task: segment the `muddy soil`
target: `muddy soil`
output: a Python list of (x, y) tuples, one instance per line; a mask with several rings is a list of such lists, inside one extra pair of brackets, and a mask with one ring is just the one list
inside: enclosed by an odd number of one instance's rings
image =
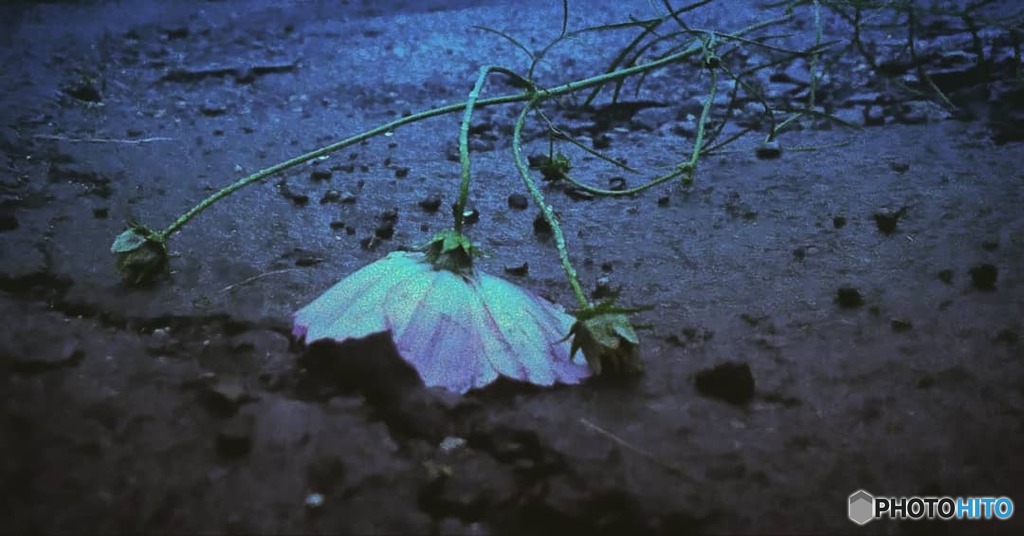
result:
[[(873, 74), (854, 50), (829, 68), (820, 98), (831, 112), (860, 128), (813, 120), (783, 134), (780, 158), (758, 158), (764, 127), (702, 160), (692, 186), (674, 182), (628, 198), (592, 199), (553, 183), (544, 189), (566, 228), (569, 248), (587, 290), (621, 288), (621, 302), (651, 308), (637, 315), (646, 373), (628, 380), (594, 379), (580, 386), (542, 389), (506, 382), (461, 397), (423, 388), (384, 338), (305, 349), (291, 339), (290, 315), (346, 275), (396, 249), (416, 246), (449, 225), (460, 169), (452, 158), (459, 118), (447, 116), (412, 125), (251, 186), (206, 211), (171, 240), (171, 274), (149, 288), (131, 289), (120, 281), (108, 247), (132, 218), (159, 229), (209, 194), (243, 175), (410, 113), (465, 99), (481, 64), (527, 69), (525, 55), (500, 37), (472, 27), (492, 26), (537, 49), (559, 33), (560, 2), (225, 2), (5, 2), (2, 6), (3, 91), (0, 188), (0, 450), (5, 533), (570, 533), (1023, 533), (1023, 521), (850, 523), (846, 497), (859, 488), (878, 495), (1007, 496), (1024, 505), (1024, 160), (1020, 87), (1007, 58), (980, 77), (948, 43), (931, 57), (951, 102), (904, 89), (914, 70)], [(708, 73), (689, 63), (654, 74), (628, 100), (642, 105), (584, 111), (546, 107), (560, 126), (646, 174), (625, 174), (566, 143), (576, 176), (600, 187), (639, 184), (688, 155)], [(468, 233), (489, 254), (478, 265), (564, 305), (573, 304), (550, 239), (534, 231), (535, 206), (522, 209), (508, 196), (524, 193), (509, 158), (514, 105), (481, 110), (474, 131), (472, 204), (481, 216)], [(593, 33), (554, 48), (535, 75), (548, 86), (599, 73), (634, 34)], [(733, 30), (783, 13), (741, 2), (720, 2), (687, 16), (694, 27)], [(652, 16), (652, 2), (599, 2), (572, 11), (571, 28)], [(806, 63), (795, 62), (766, 70), (763, 82), (775, 97), (806, 98)], [(807, 47), (814, 35), (807, 11), (780, 28), (784, 46)], [(725, 89), (714, 111), (750, 123), (750, 105), (729, 110)], [(849, 26), (827, 16), (824, 38), (850, 39)], [(540, 124), (531, 125), (527, 152), (548, 150)], [(763, 63), (769, 53), (756, 51), (722, 59)], [(394, 209), (398, 222), (381, 232), (383, 214)], [(487, 95), (517, 91), (496, 80)]]

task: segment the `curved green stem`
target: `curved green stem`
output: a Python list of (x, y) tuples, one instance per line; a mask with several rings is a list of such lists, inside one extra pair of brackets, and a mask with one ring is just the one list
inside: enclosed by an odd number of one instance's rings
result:
[[(338, 151), (344, 148), (393, 130), (401, 126), (467, 109), (467, 101), (421, 112), (394, 120), (362, 133), (312, 151), (259, 171), (241, 179), (209, 196), (156, 235), (159, 240), (165, 241), (186, 223), (217, 201), (248, 185), (259, 182), (272, 175), (312, 160)], [(680, 61), (702, 51), (704, 46), (696, 44), (679, 52), (651, 62), (607, 73), (546, 89), (535, 89), (519, 93), (478, 100), (473, 104), (473, 108), (520, 102), (544, 100), (580, 90), (598, 86), (612, 80), (622, 79), (641, 73), (658, 69), (672, 63)], [(756, 23), (728, 36), (734, 38), (790, 18), (783, 17), (778, 19)]]
[(539, 98), (535, 98), (528, 101), (516, 121), (512, 139), (513, 158), (517, 169), (532, 197), (541, 210), (545, 220), (551, 228), (562, 265), (570, 283), (572, 290), (580, 305), (581, 309), (588, 309), (590, 305), (580, 285), (577, 274), (569, 259), (567, 249), (562, 231), (552, 208), (546, 204), (542, 193), (529, 173), (528, 165), (522, 154), (521, 134), (522, 128), (529, 113), (539, 100)]
[(616, 191), (597, 188), (584, 184), (565, 174), (564, 179), (582, 190), (602, 196), (622, 196), (631, 195), (653, 187), (683, 175), (690, 179), (695, 170), (700, 156), (703, 150), (704, 139), (707, 121), (714, 101), (717, 87), (717, 69), (712, 67), (710, 88), (707, 99), (702, 109), (698, 123), (696, 137), (690, 161), (681, 163), (672, 172), (652, 180), (642, 185), (627, 189)]
[(529, 88), (529, 92), (533, 94), (533, 84), (529, 81), (509, 69), (494, 65), (481, 67), (478, 77), (467, 99), (463, 117), (460, 127), (459, 144), (461, 171), (461, 178), (460, 191), (454, 209), (454, 231), (461, 234), (463, 228), (465, 207), (467, 203), (471, 178), (468, 136), (474, 109), (478, 102), (487, 76), (492, 72), (498, 72), (514, 78), (523, 83)]
[[(320, 157), (333, 153), (350, 146), (383, 134), (401, 126), (430, 118), (452, 113), (464, 108), (465, 104), (461, 103), (437, 108), (400, 118), (359, 134), (261, 170), (241, 179), (211, 195), (180, 217), (164, 230), (157, 234), (160, 239), (165, 240), (195, 216), (219, 200), (246, 186), (263, 180), (272, 175)], [(478, 103), (478, 106), (508, 103), (524, 100), (524, 95), (507, 95)]]
[[(810, 72), (810, 83), (808, 101), (808, 108), (814, 110), (816, 102), (816, 93), (819, 81), (817, 71), (821, 53), (816, 51), (812, 56), (809, 68)], [(821, 6), (819, 0), (813, 0), (814, 12), (815, 40), (814, 45), (816, 49), (821, 44), (822, 38)]]
[(717, 86), (718, 72), (716, 68), (711, 68), (711, 86), (709, 91), (707, 100), (704, 104), (699, 121), (691, 159), (688, 163), (688, 170), (691, 175), (696, 166), (700, 155), (703, 149), (706, 123), (714, 102)]
[(590, 186), (577, 180), (567, 174), (563, 175), (563, 179), (584, 191), (598, 195), (611, 197), (632, 195), (643, 191), (678, 177), (683, 174), (689, 173), (689, 168), (687, 163), (682, 163), (674, 171), (656, 178), (644, 184), (630, 188), (621, 190), (609, 190)]

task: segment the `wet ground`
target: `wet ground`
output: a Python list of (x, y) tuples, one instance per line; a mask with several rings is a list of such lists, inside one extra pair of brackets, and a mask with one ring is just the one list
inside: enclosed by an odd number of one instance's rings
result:
[[(953, 108), (926, 92), (917, 97), (868, 71), (854, 52), (832, 66), (822, 98), (833, 113), (863, 128), (847, 129), (812, 121), (783, 135), (781, 159), (760, 159), (754, 154), (763, 130), (702, 159), (693, 186), (672, 183), (626, 199), (583, 199), (553, 184), (547, 186), (586, 289), (622, 287), (621, 302), (653, 308), (637, 315), (646, 373), (636, 379), (542, 390), (506, 382), (462, 397), (420, 388), (381, 338), (343, 347), (301, 348), (290, 339), (290, 314), (351, 272), (397, 248), (418, 245), (448, 226), (459, 174), (452, 156), (459, 120), (452, 115), (412, 125), (245, 189), (203, 213), (170, 241), (172, 274), (148, 289), (130, 289), (120, 282), (108, 247), (130, 218), (160, 229), (211, 192), (243, 175), (406, 114), (464, 99), (481, 64), (496, 63), (525, 71), (524, 55), (498, 36), (471, 28), (493, 26), (538, 49), (560, 31), (560, 3), (301, 2), (12, 2), (3, 4), (2, 180), (0, 184), (0, 394), (4, 532), (17, 533), (567, 533), (869, 532), (873, 533), (1018, 532), (1023, 522), (873, 522), (860, 529), (847, 519), (846, 498), (858, 488), (879, 495), (1008, 496), (1024, 504), (1024, 351), (1024, 162), (1020, 90), (1004, 61), (979, 78), (948, 45), (933, 56)], [(508, 135), (518, 107), (481, 109), (474, 138), (472, 203), (481, 216), (468, 233), (490, 255), (477, 265), (565, 305), (573, 304), (549, 239), (534, 232), (535, 208), (512, 209), (507, 197), (524, 191), (511, 164)], [(708, 75), (687, 64), (651, 76), (633, 100), (660, 104), (616, 114), (549, 112), (568, 131), (647, 174), (624, 176), (630, 186), (669, 168), (687, 155)], [(536, 73), (541, 84), (552, 85), (598, 73), (633, 34), (591, 34), (555, 48)], [(693, 26), (731, 31), (775, 14), (726, 1), (691, 15)], [(571, 28), (653, 16), (648, 2), (605, 2), (573, 13)], [(765, 84), (776, 95), (805, 98), (806, 63), (765, 70)], [(602, 187), (623, 173), (565, 143), (577, 177)], [(805, 48), (814, 35), (807, 12), (778, 30)], [(532, 125), (528, 153), (548, 150), (540, 125)], [(824, 38), (849, 38), (849, 28), (829, 17)], [(431, 212), (420, 203), (439, 195), (442, 209)], [(497, 81), (487, 95), (516, 91)], [(396, 209), (393, 234), (379, 229)], [(505, 273), (527, 261), (526, 275)], [(742, 59), (764, 63), (766, 51)]]

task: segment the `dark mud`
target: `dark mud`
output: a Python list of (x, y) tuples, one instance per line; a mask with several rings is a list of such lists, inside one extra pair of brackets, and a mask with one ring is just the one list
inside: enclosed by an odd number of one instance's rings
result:
[[(963, 63), (957, 47), (935, 37), (927, 65), (957, 108), (900, 90), (866, 68), (853, 50), (831, 68), (821, 97), (832, 112), (864, 128), (809, 128), (784, 134), (782, 154), (756, 153), (761, 135), (750, 136), (703, 160), (693, 186), (673, 184), (625, 199), (598, 199), (548, 186), (587, 289), (621, 289), (623, 302), (654, 307), (639, 315), (646, 375), (624, 382), (595, 380), (574, 388), (538, 389), (505, 382), (462, 398), (422, 388), (385, 338), (302, 349), (290, 339), (289, 315), (348, 273), (396, 248), (417, 245), (448, 225), (458, 177), (455, 116), (412, 125), (247, 189), (209, 210), (170, 241), (172, 274), (151, 288), (131, 291), (119, 282), (108, 247), (131, 217), (158, 228), (235, 178), (405, 114), (465, 98), (480, 64), (525, 68), (523, 56), (502, 39), (470, 28), (491, 25), (538, 46), (558, 34), (556, 3), (297, 3), (225, 2), (4, 3), (2, 167), (0, 187), (0, 394), (4, 533), (594, 533), (1019, 532), (1022, 521), (939, 524), (875, 522), (860, 530), (846, 518), (846, 498), (858, 488), (880, 495), (1005, 495), (1024, 505), (1024, 352), (1024, 177), (1019, 90), (1005, 56), (984, 74)], [(523, 200), (508, 153), (513, 107), (482, 110), (474, 144), (473, 239), (491, 255), (479, 265), (564, 304), (572, 303), (550, 242), (534, 230), (535, 209)], [(681, 65), (650, 77), (632, 105), (579, 112), (549, 110), (573, 134), (643, 170), (668, 169), (688, 150), (706, 78)], [(552, 84), (596, 73), (627, 38), (601, 34), (563, 45), (538, 70), (539, 80)], [(604, 2), (571, 20), (578, 26), (649, 16), (647, 2)], [(577, 175), (603, 188), (639, 184), (639, 176), (619, 178), (599, 161), (567, 146)], [(696, 13), (693, 24), (732, 30), (766, 14), (730, 4)], [(806, 94), (806, 64), (764, 73), (772, 96), (797, 99)], [(789, 28), (804, 47), (811, 31), (805, 16)], [(535, 124), (527, 151), (541, 154), (548, 145)], [(841, 21), (828, 20), (825, 36), (849, 37)], [(914, 69), (890, 62), (890, 82)], [(735, 121), (756, 121), (739, 109)]]

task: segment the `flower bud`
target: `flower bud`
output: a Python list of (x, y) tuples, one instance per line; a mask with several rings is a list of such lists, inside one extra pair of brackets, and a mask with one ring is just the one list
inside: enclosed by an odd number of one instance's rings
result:
[(168, 263), (168, 255), (165, 243), (159, 238), (158, 234), (142, 225), (132, 224), (130, 228), (119, 235), (112, 244), (111, 251), (115, 256), (117, 268), (127, 283), (137, 286), (150, 283), (159, 275), (167, 269)]
[(616, 374), (636, 373), (642, 371), (643, 367), (638, 354), (639, 339), (625, 314), (621, 311), (609, 306), (600, 305), (594, 308), (586, 309), (577, 313), (577, 319), (571, 330), (573, 337), (571, 353), (574, 357), (577, 350), (581, 350), (594, 374), (600, 374), (604, 371)]

